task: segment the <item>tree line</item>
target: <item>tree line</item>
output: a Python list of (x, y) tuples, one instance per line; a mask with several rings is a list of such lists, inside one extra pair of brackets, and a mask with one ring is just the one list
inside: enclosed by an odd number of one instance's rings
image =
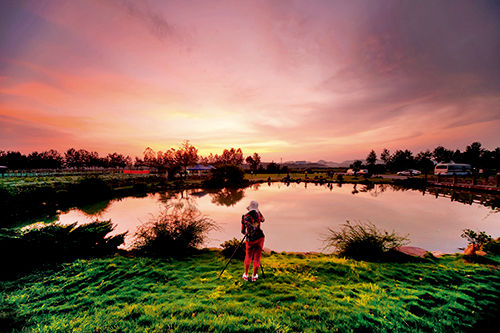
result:
[(116, 153), (111, 153), (101, 158), (97, 152), (88, 151), (84, 149), (78, 149), (70, 148), (63, 154), (53, 149), (42, 152), (35, 152), (25, 155), (17, 151), (0, 151), (0, 166), (6, 166), (10, 169), (49, 169), (72, 168), (80, 168), (97, 167), (110, 168), (123, 167), (132, 164), (132, 159), (128, 156)]
[[(378, 163), (377, 155), (374, 150), (370, 151), (365, 160), (365, 165), (372, 173), (381, 173), (386, 170), (391, 171), (399, 171), (407, 169), (418, 169), (424, 172), (428, 172), (432, 171), (436, 163), (449, 163), (449, 162), (470, 164), (475, 170), (500, 170), (500, 147), (490, 151), (484, 148), (480, 142), (474, 142), (468, 145), (464, 151), (457, 150), (451, 150), (441, 146), (436, 147), (433, 151), (428, 150), (419, 152), (415, 155), (409, 150), (397, 150), (392, 153), (387, 149), (383, 149), (380, 155), (380, 160), (383, 163)], [(358, 160), (351, 164), (351, 168), (361, 168), (364, 161)]]
[(25, 155), (17, 151), (4, 151), (0, 150), (0, 166), (6, 166), (10, 169), (49, 169), (72, 168), (91, 168), (95, 167), (102, 168), (145, 167), (156, 168), (161, 171), (168, 171), (185, 172), (189, 166), (196, 164), (212, 165), (216, 167), (224, 165), (230, 165), (241, 166), (245, 160), (253, 171), (257, 170), (261, 163), (261, 158), (257, 152), (249, 156), (245, 159), (241, 148), (236, 148), (224, 149), (221, 155), (211, 153), (207, 156), (202, 156), (198, 153), (198, 149), (187, 141), (185, 141), (177, 148), (170, 148), (165, 151), (155, 151), (148, 146), (143, 153), (142, 158), (136, 156), (134, 160), (129, 156), (117, 153), (111, 153), (102, 157), (96, 152), (88, 151), (84, 149), (78, 149), (70, 148), (63, 154), (53, 149), (42, 152), (35, 152)]

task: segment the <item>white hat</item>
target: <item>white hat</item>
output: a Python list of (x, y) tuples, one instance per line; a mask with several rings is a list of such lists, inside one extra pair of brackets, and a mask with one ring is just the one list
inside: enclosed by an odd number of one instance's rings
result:
[(259, 211), (258, 207), (258, 203), (255, 201), (251, 201), (249, 207), (248, 205), (247, 210), (252, 211), (250, 210), (254, 210)]

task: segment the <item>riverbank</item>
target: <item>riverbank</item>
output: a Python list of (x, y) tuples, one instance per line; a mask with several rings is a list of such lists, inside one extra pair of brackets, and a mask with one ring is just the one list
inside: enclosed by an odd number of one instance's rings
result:
[(355, 331), (386, 332), (445, 331), (462, 332), (483, 329), (499, 315), (500, 284), (499, 257), (493, 258), (496, 265), (466, 263), (460, 255), (413, 263), (376, 263), (348, 260), (321, 254), (270, 254), (263, 257), (265, 276), (253, 284), (241, 280), (242, 262), (233, 260), (221, 279), (216, 279), (226, 260), (216, 251), (204, 250), (196, 256), (183, 260), (167, 260), (118, 256), (100, 259), (80, 260), (33, 272), (13, 280), (0, 282), (2, 325), (15, 330), (24, 329), (31, 332), (226, 332), (230, 331), (251, 332), (344, 332)]

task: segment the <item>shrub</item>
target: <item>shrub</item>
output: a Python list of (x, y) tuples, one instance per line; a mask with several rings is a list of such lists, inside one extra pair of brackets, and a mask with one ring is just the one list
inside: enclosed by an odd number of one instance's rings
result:
[(245, 258), (246, 252), (245, 246), (244, 242), (238, 249), (238, 247), (242, 241), (235, 238), (233, 238), (233, 239), (225, 241), (225, 242), (219, 245), (223, 248), (221, 252), (224, 257), (229, 258), (235, 253), (233, 257), (234, 258), (243, 260)]
[(500, 238), (498, 238), (495, 240), (491, 239), (491, 240), (484, 244), (483, 249), (486, 252), (492, 254), (500, 255)]
[(139, 226), (135, 234), (134, 247), (137, 252), (144, 254), (154, 256), (166, 257), (175, 256), (183, 256), (189, 254), (204, 242), (208, 232), (217, 228), (215, 222), (211, 219), (201, 214), (199, 211), (192, 208), (185, 208), (173, 206), (168, 208), (158, 216), (152, 219), (146, 224)]
[(479, 249), (481, 248), (493, 238), (489, 235), (487, 235), (484, 231), (478, 232), (476, 232), (470, 229), (464, 229), (461, 235), (462, 238), (466, 238), (469, 244), (472, 244), (475, 248)]
[(208, 187), (237, 187), (242, 186), (248, 183), (248, 181), (244, 179), (244, 171), (239, 166), (233, 165), (224, 165), (211, 170), (211, 174), (210, 178), (203, 183), (203, 186)]
[(329, 233), (324, 240), (326, 244), (325, 248), (335, 248), (340, 256), (348, 257), (356, 259), (378, 259), (382, 257), (390, 250), (408, 243), (407, 237), (399, 236), (393, 232), (389, 233), (385, 231), (378, 230), (375, 225), (368, 223), (362, 223), (352, 224), (348, 221), (342, 225), (342, 228), (339, 232), (329, 228)]
[(0, 229), (0, 253), (9, 253), (9, 256), (5, 256), (3, 261), (10, 270), (4, 273), (15, 272), (23, 268), (28, 268), (36, 264), (63, 261), (83, 257), (99, 256), (113, 253), (117, 251), (118, 246), (124, 242), (125, 233), (120, 234), (108, 237), (105, 236), (115, 229), (109, 219), (108, 221), (97, 221), (77, 226), (77, 223), (67, 225), (63, 225), (55, 223), (48, 224), (38, 223), (19, 229)]

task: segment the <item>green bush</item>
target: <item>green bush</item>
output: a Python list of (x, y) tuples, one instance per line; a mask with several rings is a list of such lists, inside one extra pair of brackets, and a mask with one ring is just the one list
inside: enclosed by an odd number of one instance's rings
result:
[(163, 257), (180, 256), (185, 256), (192, 252), (205, 241), (208, 232), (217, 228), (215, 222), (211, 219), (203, 215), (197, 210), (190, 208), (177, 208), (174, 206), (167, 209), (149, 222), (141, 226), (139, 226), (135, 234), (134, 245), (134, 249), (141, 254)]
[(9, 254), (8, 256), (4, 256), (2, 261), (9, 269), (4, 273), (15, 272), (23, 268), (29, 268), (34, 264), (38, 264), (68, 260), (84, 257), (98, 256), (110, 254), (117, 251), (117, 247), (124, 242), (125, 233), (107, 237), (105, 236), (113, 231), (114, 227), (109, 219), (108, 221), (97, 221), (77, 226), (77, 223), (67, 225), (63, 225), (55, 223), (48, 224), (40, 223), (34, 224), (21, 229), (0, 229), (0, 252)]
[(469, 244), (471, 244), (478, 249), (481, 249), (484, 245), (490, 241), (491, 241), (492, 237), (488, 235), (483, 231), (479, 232), (476, 232), (470, 229), (464, 229), (462, 234), (461, 235), (462, 238), (466, 238)]
[(224, 257), (229, 258), (235, 253), (233, 257), (234, 258), (243, 260), (245, 258), (246, 252), (246, 247), (245, 243), (242, 243), (240, 247), (241, 240), (239, 240), (235, 238), (233, 238), (233, 239), (225, 241), (225, 242), (219, 245), (223, 248), (221, 252)]
[(491, 240), (484, 244), (483, 249), (486, 253), (491, 254), (500, 255), (500, 238), (498, 238), (495, 240), (491, 239)]
[(408, 243), (407, 237), (399, 236), (393, 232), (391, 233), (377, 229), (376, 226), (370, 223), (362, 223), (352, 224), (347, 220), (340, 231), (336, 231), (330, 228), (328, 229), (329, 233), (324, 240), (326, 244), (326, 248), (334, 248), (338, 251), (338, 255), (355, 259), (368, 260), (378, 260), (383, 258), (390, 250)]

